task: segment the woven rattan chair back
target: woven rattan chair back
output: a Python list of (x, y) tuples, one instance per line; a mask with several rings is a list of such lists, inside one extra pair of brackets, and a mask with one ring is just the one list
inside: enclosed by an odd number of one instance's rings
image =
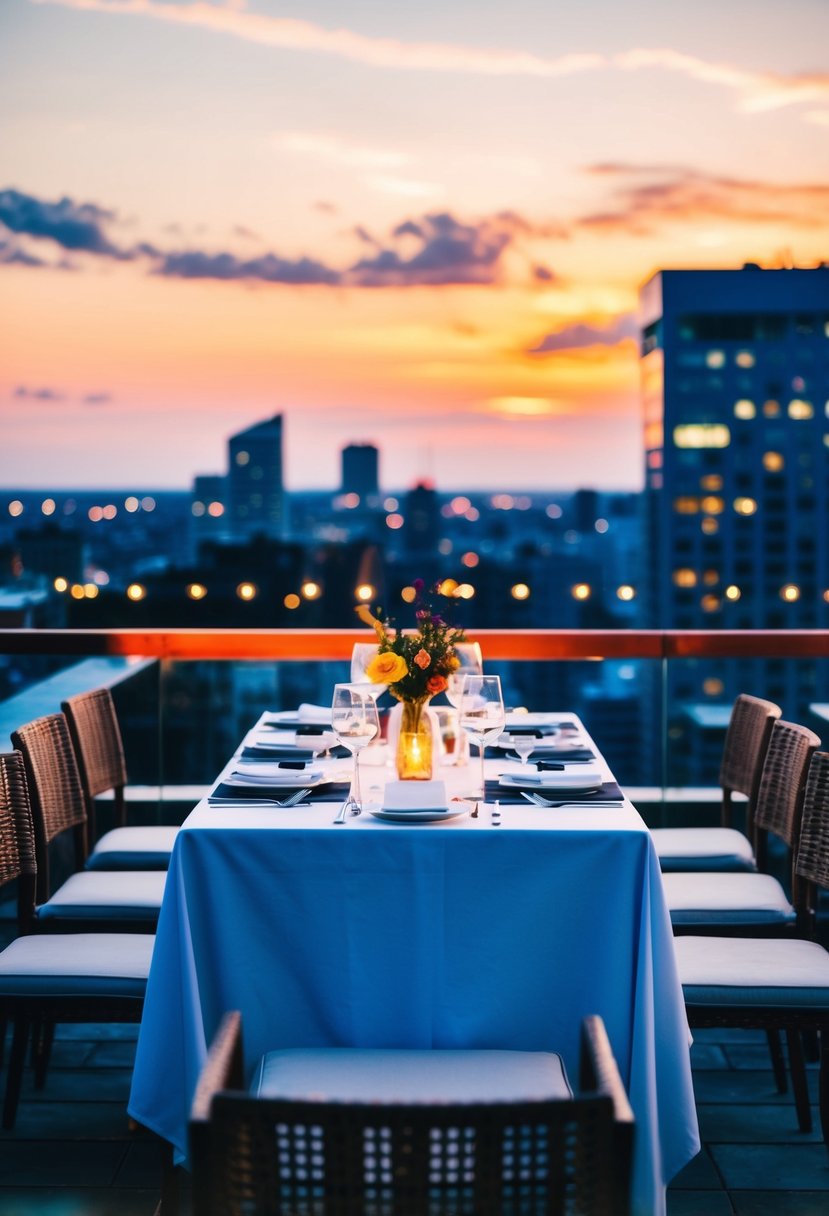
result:
[(818, 889), (829, 889), (829, 753), (820, 750), (813, 755), (809, 769), (804, 796), (802, 818), (794, 869), (795, 875), (795, 903), (802, 917), (801, 929), (808, 936), (815, 936)]
[(611, 1087), (600, 1092), (607, 1077), (619, 1075), (605, 1039), (609, 1063), (590, 1073), (595, 1091), (559, 1101), (516, 1103), (424, 1105), (285, 1101), (255, 1097), (239, 1090), (217, 1090), (203, 1073), (194, 1105), (208, 1100), (208, 1117), (201, 1126), (191, 1124), (191, 1153), (194, 1179), (193, 1216), (442, 1216), (555, 1216), (573, 1212), (585, 1216), (625, 1216), (629, 1209), (629, 1177), (633, 1124), (626, 1098), (615, 1106)]
[(51, 893), (49, 867), (49, 844), (65, 831), (72, 830), (74, 841), (74, 862), (76, 870), (82, 868), (87, 853), (87, 822), (85, 804), (78, 769), (64, 714), (53, 714), (36, 719), (12, 732), (12, 745), (22, 753), (31, 802), (34, 828), (38, 886), (37, 891), (38, 902), (45, 902)]
[(799, 834), (808, 769), (813, 755), (820, 743), (819, 737), (807, 728), (781, 720), (774, 722), (762, 775), (755, 813), (756, 839), (758, 862), (764, 861), (766, 836), (770, 833), (781, 839), (793, 851)]
[(0, 755), (0, 886), (23, 875), (32, 875), (36, 874), (33, 823), (22, 755), (18, 751)]
[(781, 715), (781, 709), (773, 703), (742, 693), (735, 700), (726, 734), (720, 768), (719, 781), (723, 794), (722, 819), (724, 826), (731, 825), (731, 801), (733, 792), (742, 793), (748, 800), (746, 815), (746, 835), (753, 840), (755, 810), (765, 757), (774, 723)]
[(127, 775), (122, 738), (113, 699), (109, 689), (99, 688), (80, 694), (66, 700), (62, 704), (75, 752), (84, 793), (91, 840), (95, 839), (94, 799), (105, 792), (113, 791), (115, 798), (114, 826), (125, 826), (123, 791), (127, 781)]

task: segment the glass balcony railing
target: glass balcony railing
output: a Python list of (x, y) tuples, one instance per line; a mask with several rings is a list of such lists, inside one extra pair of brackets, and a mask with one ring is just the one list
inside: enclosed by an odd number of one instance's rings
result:
[[(716, 817), (716, 786), (723, 737), (734, 696), (747, 691), (779, 703), (785, 716), (829, 736), (829, 633), (822, 631), (685, 632), (670, 631), (480, 630), (471, 635), (482, 645), (486, 669), (501, 674), (507, 704), (535, 709), (556, 708), (579, 713), (618, 777), (652, 824), (678, 822), (692, 804), (697, 815)], [(87, 688), (111, 686), (122, 727), (133, 798), (141, 801), (144, 816), (172, 821), (199, 797), (263, 709), (292, 706), (305, 701), (328, 703), (333, 682), (347, 678), (353, 644), (371, 637), (365, 630), (0, 630), (0, 748), (8, 745), (10, 731), (27, 719), (58, 710), (62, 699)]]

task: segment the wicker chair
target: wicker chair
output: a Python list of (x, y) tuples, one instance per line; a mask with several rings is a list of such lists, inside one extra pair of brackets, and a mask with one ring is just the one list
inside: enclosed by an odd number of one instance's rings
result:
[[(757, 939), (685, 936), (676, 939), (677, 962), (691, 1026), (784, 1030), (787, 1034), (799, 1124), (802, 1131), (811, 1130), (811, 1116), (802, 1055), (801, 1034), (819, 1032), (820, 1042), (819, 1104), (824, 1141), (829, 1149), (829, 953), (817, 942), (800, 938)], [(829, 753), (817, 752), (812, 759), (805, 792), (802, 827), (795, 865), (795, 879), (800, 931), (808, 938), (813, 931), (818, 891), (829, 889)]]
[[(663, 884), (675, 933), (732, 933), (752, 934), (793, 933), (797, 925), (797, 911), (779, 882), (767, 873), (732, 873), (703, 871), (694, 873), (664, 873)], [(783, 841), (790, 851), (793, 861), (800, 828), (805, 785), (810, 759), (821, 741), (814, 733), (799, 725), (778, 720), (773, 725), (755, 808), (755, 831), (758, 861), (764, 861), (769, 833)]]
[[(722, 789), (721, 826), (708, 828), (691, 827), (654, 829), (652, 835), (662, 871), (754, 871), (757, 867), (754, 855), (754, 816), (764, 761), (774, 721), (781, 717), (781, 709), (773, 703), (742, 693), (734, 703), (726, 734), (718, 782)], [(744, 794), (748, 800), (744, 834), (731, 827), (733, 793)]]
[[(61, 713), (35, 719), (12, 733), (12, 745), (22, 753), (30, 795), (35, 832), (37, 879), (37, 921), (53, 931), (78, 931), (91, 928), (96, 930), (153, 932), (161, 905), (166, 873), (152, 871), (82, 872), (87, 854), (87, 818), (80, 778), (65, 718)], [(54, 841), (65, 840), (71, 834), (74, 873), (53, 894), (50, 871), (50, 846)]]
[[(163, 870), (167, 868), (177, 832), (176, 827), (158, 826), (126, 826), (125, 790), (127, 775), (122, 737), (112, 696), (108, 689), (100, 688), (73, 696), (62, 703), (77, 762), (86, 805), (90, 851), (85, 868), (109, 870)], [(113, 794), (115, 828), (98, 839), (96, 828), (95, 799), (111, 790)]]
[(14, 1126), (29, 1033), (34, 1028), (35, 1083), (39, 1087), (43, 1085), (49, 1043), (41, 1028), (63, 1022), (140, 1022), (154, 938), (143, 934), (104, 934), (52, 935), (32, 932), (36, 928), (35, 897), (36, 870), (33, 823), (22, 755), (16, 752), (0, 755), (0, 885), (17, 880), (18, 937), (0, 955), (0, 1017), (13, 1021), (14, 1031), (7, 1076), (3, 1126), (6, 1130)]
[[(453, 1216), (550, 1216), (567, 1211), (587, 1216), (624, 1216), (628, 1211), (633, 1118), (601, 1020), (591, 1016), (582, 1026), (581, 1092), (573, 1097), (558, 1057), (547, 1053), (329, 1050), (272, 1053), (258, 1074), (267, 1078), (256, 1093), (243, 1091), (240, 1014), (225, 1015), (203, 1070), (192, 1109), (190, 1142), (193, 1177), (193, 1216)], [(510, 1087), (502, 1072), (513, 1073)]]

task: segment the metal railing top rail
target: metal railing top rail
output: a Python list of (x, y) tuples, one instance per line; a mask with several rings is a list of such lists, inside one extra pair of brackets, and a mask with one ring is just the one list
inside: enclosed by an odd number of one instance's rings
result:
[[(372, 639), (372, 631), (347, 629), (172, 629), (0, 629), (0, 654), (80, 656), (114, 655), (179, 660), (331, 661), (349, 659), (355, 643)], [(661, 630), (509, 630), (469, 630), (469, 639), (479, 641), (487, 658), (496, 661), (721, 658), (785, 658), (800, 659), (829, 657), (829, 630), (683, 631)]]

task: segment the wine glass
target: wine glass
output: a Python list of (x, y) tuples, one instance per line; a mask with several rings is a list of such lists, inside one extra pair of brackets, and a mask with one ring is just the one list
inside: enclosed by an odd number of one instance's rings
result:
[(511, 732), (505, 739), (507, 743), (515, 753), (517, 753), (523, 767), (527, 766), (530, 756), (535, 749), (537, 742), (537, 737), (534, 732)]
[[(460, 666), (447, 677), (447, 686), (445, 694), (450, 704), (459, 712), (461, 705), (463, 682), (467, 675), (482, 675), (482, 657), (480, 645), (476, 643), (459, 643), (454, 647)], [(466, 737), (462, 735), (455, 756), (454, 763), (459, 766), (466, 764), (468, 753), (468, 741), (464, 747), (462, 742)]]
[(369, 685), (343, 683), (335, 685), (332, 698), (332, 728), (339, 741), (354, 757), (354, 801), (357, 807), (357, 814), (362, 808), (362, 799), (360, 781), (359, 752), (379, 734), (379, 722), (376, 702)]
[(462, 688), (460, 711), (461, 725), (474, 740), (479, 749), (481, 773), (481, 799), (485, 798), (484, 750), (486, 745), (499, 737), (505, 725), (505, 712), (499, 676), (471, 674), (465, 677)]
[(376, 701), (388, 687), (386, 683), (370, 681), (366, 673), (367, 666), (378, 653), (377, 643), (354, 643), (351, 660), (351, 683), (363, 685), (371, 697)]

